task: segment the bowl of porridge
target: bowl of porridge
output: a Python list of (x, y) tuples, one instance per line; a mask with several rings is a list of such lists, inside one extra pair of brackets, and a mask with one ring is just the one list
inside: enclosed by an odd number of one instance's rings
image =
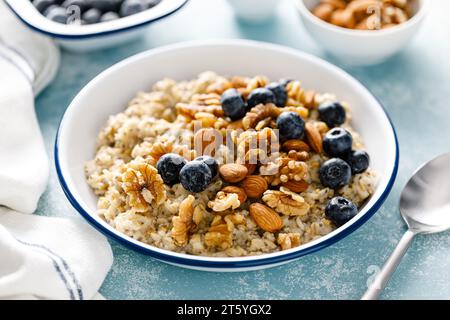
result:
[(399, 152), (395, 131), (381, 104), (364, 86), (342, 70), (318, 58), (282, 46), (241, 40), (182, 43), (152, 50), (124, 60), (96, 77), (73, 100), (62, 119), (55, 144), (55, 162), (60, 183), (69, 201), (82, 216), (104, 234), (137, 251), (174, 265), (208, 271), (240, 271), (270, 267), (285, 263), (330, 245), (356, 230), (378, 210), (391, 190), (397, 172)]

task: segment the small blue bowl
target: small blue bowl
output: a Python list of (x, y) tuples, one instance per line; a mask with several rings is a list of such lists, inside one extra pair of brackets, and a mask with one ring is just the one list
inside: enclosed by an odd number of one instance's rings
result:
[(163, 0), (156, 6), (143, 12), (126, 17), (117, 20), (89, 25), (67, 25), (54, 22), (48, 19), (36, 10), (31, 1), (25, 0), (4, 0), (8, 6), (23, 23), (30, 28), (46, 36), (53, 38), (64, 47), (73, 51), (89, 51), (116, 46), (141, 36), (145, 31), (144, 27), (154, 22), (164, 18), (176, 12), (186, 4), (189, 0)]
[[(391, 121), (379, 101), (359, 82), (347, 73), (335, 66), (316, 57), (285, 47), (257, 42), (240, 40), (223, 40), (219, 41), (200, 41), (178, 44), (151, 50), (127, 59), (106, 70), (90, 82), (75, 98), (67, 109), (60, 124), (55, 145), (55, 161), (57, 173), (62, 187), (67, 197), (76, 210), (88, 221), (104, 234), (137, 251), (171, 264), (194, 269), (212, 271), (237, 271), (261, 269), (283, 264), (328, 246), (344, 238), (363, 224), (380, 208), (391, 190), (398, 170), (399, 152), (396, 134)], [(119, 232), (103, 220), (96, 214), (97, 198), (86, 182), (84, 167), (85, 162), (93, 158), (98, 133), (105, 124), (109, 116), (121, 112), (138, 91), (147, 90), (157, 81), (166, 77), (181, 80), (191, 79), (204, 70), (211, 70), (224, 75), (252, 75), (263, 74), (272, 79), (279, 79), (285, 77), (300, 79), (306, 88), (313, 88), (320, 92), (331, 92), (341, 99), (349, 102), (352, 107), (353, 126), (360, 134), (371, 157), (371, 166), (378, 174), (376, 187), (373, 195), (361, 209), (357, 216), (343, 226), (320, 238), (290, 250), (255, 256), (239, 257), (207, 257), (177, 253), (155, 247), (138, 241)]]

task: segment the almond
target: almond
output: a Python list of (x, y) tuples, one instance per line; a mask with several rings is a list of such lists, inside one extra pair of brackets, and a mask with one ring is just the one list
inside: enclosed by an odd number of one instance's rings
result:
[(315, 125), (313, 123), (309, 122), (310, 123), (306, 123), (305, 129), (308, 142), (312, 149), (319, 154), (323, 152), (322, 141), (322, 137), (319, 131)]
[(345, 1), (343, 0), (322, 0), (322, 2), (330, 5), (334, 7), (335, 8), (344, 9), (347, 5)]
[(316, 92), (313, 90), (306, 90), (303, 95), (303, 103), (306, 108), (310, 109), (316, 106), (315, 96), (316, 98)]
[(250, 175), (252, 176), (247, 176), (241, 183), (240, 185), (245, 191), (248, 196), (252, 198), (260, 198), (264, 192), (268, 189), (268, 185), (266, 180), (263, 177), (255, 175)]
[(233, 164), (227, 164), (223, 165), (219, 168), (219, 172), (223, 179), (227, 182), (234, 183), (242, 181), (247, 175), (248, 174), (248, 170), (244, 165), (231, 163)]
[(245, 191), (241, 188), (236, 186), (228, 186), (220, 190), (226, 193), (234, 193), (238, 195), (238, 198), (241, 204), (242, 205), (247, 199), (247, 195)]
[(302, 151), (310, 151), (310, 147), (304, 141), (295, 139), (291, 139), (293, 140), (288, 140), (283, 143), (283, 148), (286, 150), (291, 151), (289, 150)]
[(248, 174), (251, 175), (256, 171), (257, 165), (258, 164), (254, 164), (246, 163), (244, 165), (247, 169), (248, 170)]
[(290, 180), (292, 181), (288, 181), (282, 184), (282, 186), (288, 189), (293, 192), (299, 193), (303, 192), (307, 190), (309, 186), (309, 184), (303, 180), (299, 181), (294, 181)]
[(283, 222), (279, 215), (275, 211), (268, 207), (260, 203), (252, 203), (249, 208), (250, 215), (259, 227), (265, 231), (273, 233), (274, 232), (281, 230), (283, 226)]
[(321, 3), (313, 10), (313, 14), (319, 18), (325, 21), (329, 21), (333, 12), (335, 8), (331, 5), (327, 3)]

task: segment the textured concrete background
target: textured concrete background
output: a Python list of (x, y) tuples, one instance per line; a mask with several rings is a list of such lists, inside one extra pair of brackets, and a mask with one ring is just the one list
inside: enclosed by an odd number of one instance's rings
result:
[[(197, 272), (166, 265), (112, 242), (115, 258), (113, 267), (101, 289), (103, 296), (112, 299), (216, 299), (357, 299), (365, 292), (367, 279), (386, 259), (405, 229), (398, 212), (398, 202), (400, 191), (410, 175), (418, 165), (438, 154), (450, 151), (450, 86), (450, 43), (448, 39), (450, 1), (435, 0), (425, 26), (407, 49), (382, 65), (363, 68), (342, 67), (364, 83), (385, 104), (398, 132), (401, 151), (400, 171), (394, 189), (383, 207), (369, 222), (345, 239), (326, 249), (284, 266), (268, 270), (244, 273), (225, 274)], [(225, 0), (192, 0), (182, 11), (150, 27), (145, 38), (120, 48), (87, 54), (63, 53), (61, 69), (56, 80), (37, 100), (37, 112), (47, 145), (49, 154), (53, 154), (53, 145), (58, 123), (65, 109), (76, 94), (85, 84), (103, 70), (122, 59), (144, 50), (171, 43), (195, 39), (226, 38), (245, 38), (282, 44), (320, 56), (339, 65), (336, 61), (324, 54), (304, 30), (291, 1), (284, 0), (274, 20), (266, 25), (257, 27), (238, 24)], [(388, 299), (433, 298), (450, 299), (450, 232), (438, 235), (423, 236), (416, 239), (382, 297)], [(38, 214), (79, 218), (62, 193), (53, 170), (49, 187), (40, 203)]]

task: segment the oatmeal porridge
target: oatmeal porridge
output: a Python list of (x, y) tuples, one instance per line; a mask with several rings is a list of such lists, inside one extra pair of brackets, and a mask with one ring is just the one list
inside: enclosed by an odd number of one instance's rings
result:
[(193, 80), (177, 82), (171, 79), (164, 79), (154, 84), (151, 91), (138, 93), (123, 112), (111, 116), (99, 134), (95, 158), (85, 164), (87, 181), (98, 197), (98, 215), (119, 231), (139, 241), (168, 250), (196, 255), (219, 256), (239, 256), (256, 255), (294, 248), (325, 235), (352, 219), (374, 191), (376, 180), (375, 172), (369, 167), (369, 157), (358, 134), (351, 126), (351, 110), (348, 104), (340, 101), (333, 94), (304, 89), (299, 80), (280, 80), (272, 83), (264, 76), (245, 77), (237, 76), (226, 77), (205, 71)]

